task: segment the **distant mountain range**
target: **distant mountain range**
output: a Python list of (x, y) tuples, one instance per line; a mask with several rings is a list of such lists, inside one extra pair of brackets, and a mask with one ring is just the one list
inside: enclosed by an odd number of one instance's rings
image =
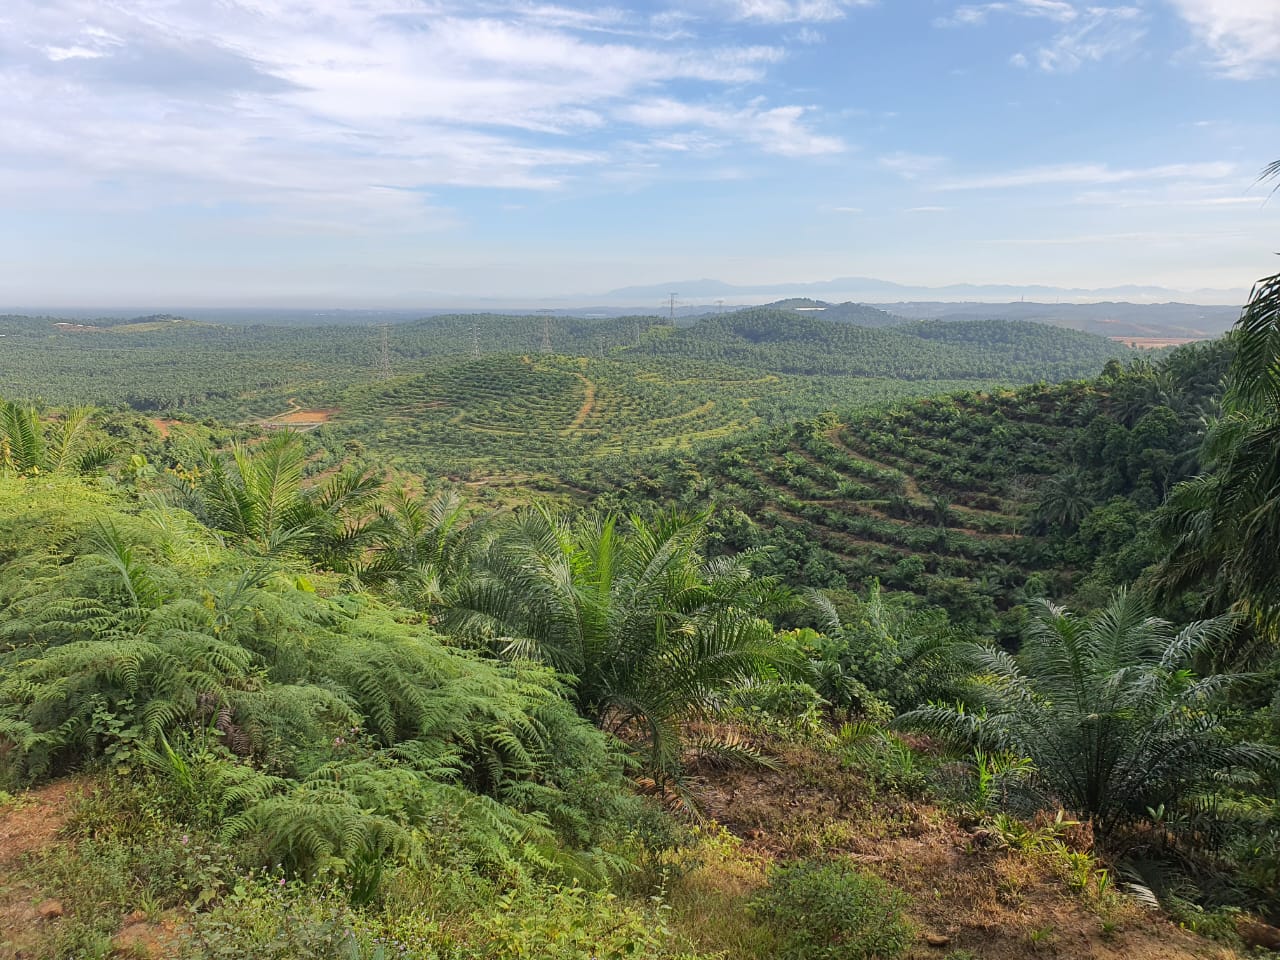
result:
[(737, 304), (748, 299), (802, 297), (820, 297), (826, 300), (862, 301), (879, 304), (909, 301), (985, 302), (1005, 302), (1027, 300), (1042, 302), (1067, 301), (1071, 302), (1126, 301), (1137, 303), (1161, 303), (1175, 301), (1240, 306), (1247, 297), (1247, 290), (1175, 290), (1159, 286), (1127, 285), (1100, 289), (1062, 288), (1043, 285), (995, 285), (957, 284), (937, 287), (908, 285), (868, 277), (845, 277), (817, 282), (738, 285), (712, 279), (673, 281), (659, 285), (631, 286), (616, 289), (595, 297), (574, 297), (604, 304), (623, 302), (648, 305), (662, 302), (675, 292), (678, 301), (700, 300), (710, 302), (720, 299)]

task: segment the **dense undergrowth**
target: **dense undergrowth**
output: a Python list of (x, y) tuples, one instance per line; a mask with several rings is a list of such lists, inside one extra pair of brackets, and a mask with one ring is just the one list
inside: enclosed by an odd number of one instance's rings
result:
[[(20, 818), (29, 787), (77, 776), (83, 792), (57, 844), (34, 848), (14, 873), (17, 889), (62, 900), (21, 949), (33, 957), (108, 956), (138, 927), (154, 955), (194, 957), (881, 958), (946, 949), (955, 957), (1112, 949), (1115, 956), (1189, 956), (1199, 949), (1143, 910), (1230, 940), (1280, 918), (1275, 606), (1269, 583), (1225, 561), (1215, 582), (1187, 583), (1189, 552), (1234, 559), (1232, 545), (1195, 518), (1213, 516), (1255, 560), (1272, 555), (1269, 473), (1252, 474), (1262, 493), (1239, 504), (1178, 483), (1204, 470), (1229, 487), (1274, 431), (1273, 396), (1244, 390), (1254, 352), (1246, 328), (1232, 344), (1183, 351), (1160, 365), (1111, 365), (1100, 380), (931, 397), (872, 416), (821, 419), (682, 465), (620, 494), (605, 469), (584, 478), (603, 492), (595, 509), (469, 507), (456, 492), (386, 471), (357, 443), (338, 454), (313, 436), (154, 425), (122, 415), (0, 406), (0, 791), (0, 819)], [(587, 367), (542, 359), (544, 372), (571, 387)], [(1230, 363), (1223, 423), (1213, 416)], [(1172, 529), (1178, 552), (1160, 563)], [(979, 325), (954, 337), (995, 336)], [(1242, 436), (1250, 457), (1229, 455)]]

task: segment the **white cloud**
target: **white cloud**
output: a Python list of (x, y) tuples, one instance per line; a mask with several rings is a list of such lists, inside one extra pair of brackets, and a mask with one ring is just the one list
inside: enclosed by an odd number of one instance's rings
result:
[(1169, 0), (1172, 5), (1186, 22), (1200, 43), (1207, 47), (1215, 66), (1226, 75), (1241, 79), (1246, 79), (1273, 74), (1280, 65), (1280, 3), (1275, 0)]
[(1147, 33), (1142, 23), (1142, 12), (1138, 7), (1125, 6), (1112, 8), (1094, 7), (1084, 8), (1080, 15), (1067, 24), (1047, 45), (1039, 48), (1036, 55), (1036, 63), (1045, 72), (1069, 72), (1088, 62), (1098, 62), (1110, 56), (1123, 54), (1134, 48)]
[(810, 27), (804, 26), (791, 33), (785, 38), (790, 42), (805, 45), (816, 45), (824, 42), (825, 38), (821, 32)]
[(1069, 0), (996, 0), (992, 2), (959, 6), (950, 15), (935, 19), (934, 26), (945, 27), (977, 26), (985, 23), (993, 14), (1047, 21), (1055, 25), (1053, 35), (1030, 56), (1025, 52), (1016, 52), (1010, 58), (1010, 65), (1021, 68), (1028, 66), (1033, 58), (1038, 67), (1047, 72), (1069, 72), (1088, 62), (1100, 61), (1110, 56), (1123, 55), (1135, 47), (1145, 35), (1142, 9), (1134, 4), (1106, 6)]
[[(330, 220), (343, 228), (442, 223), (451, 215), (431, 205), (427, 192), (445, 185), (544, 190), (605, 171), (626, 145), (616, 128), (619, 121), (673, 130), (662, 146), (667, 157), (701, 155), (736, 142), (791, 158), (837, 152), (844, 144), (813, 129), (816, 113), (810, 106), (765, 103), (757, 88), (786, 54), (781, 46), (700, 40), (687, 34), (685, 17), (647, 17), (614, 7), (584, 9), (526, 0), (346, 0), (317, 5), (309, 0), (133, 0), (127, 4), (78, 0), (7, 0), (0, 18), (0, 88), (5, 90), (5, 123), (0, 128), (0, 195), (11, 203), (72, 206), (235, 204), (302, 222)], [(638, 121), (655, 103), (662, 103), (670, 122)], [(688, 104), (689, 87), (698, 90), (699, 104)], [(819, 13), (802, 2), (794, 13)]]
[(827, 22), (843, 19), (850, 8), (872, 6), (876, 0), (723, 0), (722, 5), (732, 19), (763, 23)]
[(985, 22), (991, 14), (1005, 14), (1046, 19), (1061, 23), (1069, 23), (1077, 18), (1078, 12), (1074, 4), (1063, 0), (998, 0), (994, 2), (962, 5), (956, 8), (950, 16), (937, 18), (934, 22), (939, 27), (977, 25)]
[(621, 118), (640, 126), (663, 128), (695, 127), (720, 131), (731, 135), (735, 138), (756, 144), (769, 153), (785, 156), (816, 156), (843, 152), (847, 147), (840, 139), (814, 134), (803, 125), (803, 118), (810, 108), (801, 106), (767, 108), (759, 100), (739, 109), (727, 109), (717, 106), (692, 104), (671, 99), (652, 99), (632, 104), (619, 112)]
[(1056, 165), (1027, 168), (1009, 172), (952, 179), (939, 184), (938, 188), (944, 190), (1003, 189), (1058, 185), (1103, 185), (1146, 181), (1181, 180), (1224, 180), (1233, 176), (1238, 171), (1234, 164), (1225, 162), (1168, 164), (1143, 168), (1114, 168), (1109, 165), (1093, 163)]
[(914, 180), (937, 171), (946, 163), (945, 158), (936, 156), (917, 154), (906, 152), (898, 152), (879, 157), (879, 165), (909, 180)]

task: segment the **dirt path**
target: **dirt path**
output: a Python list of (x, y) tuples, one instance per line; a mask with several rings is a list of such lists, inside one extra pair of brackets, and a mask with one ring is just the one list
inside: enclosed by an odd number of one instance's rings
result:
[(12, 869), (24, 857), (51, 844), (69, 815), (72, 804), (85, 789), (85, 782), (75, 779), (64, 779), (25, 794), (18, 795), (13, 802), (0, 809), (0, 869)]
[[(807, 505), (831, 508), (839, 507), (867, 517), (877, 519), (899, 528), (920, 528), (922, 524), (893, 517), (869, 502), (855, 501), (838, 497), (819, 500), (794, 498)], [(931, 506), (932, 501), (923, 495), (915, 481), (902, 471), (856, 453), (832, 438), (833, 443), (842, 448), (851, 457), (903, 476), (905, 489), (908, 497), (916, 506)], [(1014, 540), (1021, 539), (1020, 535), (1012, 533), (980, 530), (971, 527), (955, 524), (947, 524), (944, 529), (964, 534), (974, 540)], [(779, 482), (759, 472), (754, 471), (763, 485), (779, 494), (791, 492)], [(814, 466), (831, 469), (801, 447), (791, 446), (788, 451), (796, 454)], [(980, 511), (951, 503), (949, 510), (960, 520), (967, 513), (988, 513), (993, 516), (1005, 516), (994, 512)], [(810, 521), (809, 526), (823, 526)]]
[[(871, 458), (851, 448), (842, 438), (842, 425), (823, 433), (826, 439), (848, 456), (882, 470), (890, 471), (903, 477), (904, 485), (904, 493), (909, 500), (918, 505), (929, 505), (932, 499), (921, 488), (911, 473), (905, 470)], [(987, 509), (959, 503), (952, 503), (949, 508), (959, 515), (967, 514), (982, 517), (991, 517), (1009, 519), (1011, 515), (1000, 511)], [(1007, 539), (1020, 537), (1017, 533), (983, 533), (982, 535)]]
[(878, 469), (896, 474), (903, 478), (905, 495), (910, 500), (916, 503), (925, 504), (929, 503), (929, 498), (921, 489), (915, 478), (905, 471), (901, 469), (871, 458), (851, 448), (842, 438), (843, 426), (838, 426), (827, 431), (824, 435), (833, 445), (852, 458), (866, 463)]
[(584, 401), (568, 428), (564, 432), (565, 436), (573, 434), (581, 428), (594, 409), (596, 397), (596, 384), (584, 375), (580, 374), (575, 374), (582, 381), (585, 392)]
[(839, 556), (851, 559), (862, 555), (868, 550), (886, 550), (903, 557), (912, 555), (911, 551), (901, 545), (866, 539), (808, 520), (790, 510), (775, 500), (761, 506), (761, 511), (771, 511), (792, 523), (812, 530), (817, 537), (825, 537), (858, 552), (843, 552), (830, 543), (823, 544), (820, 538), (819, 543)]
[(254, 421), (250, 421), (248, 425), (258, 426), (268, 429), (277, 429), (281, 427), (291, 427), (303, 432), (312, 430), (328, 422), (339, 412), (337, 407), (304, 409), (295, 398), (287, 398), (288, 409), (280, 413)]
[(19, 796), (0, 809), (0, 960), (10, 960), (31, 955), (27, 952), (37, 941), (44, 926), (57, 920), (52, 914), (61, 912), (63, 906), (45, 898), (32, 884), (14, 879), (24, 859), (56, 843), (59, 832), (69, 817), (74, 801), (87, 788), (83, 780), (65, 779)]

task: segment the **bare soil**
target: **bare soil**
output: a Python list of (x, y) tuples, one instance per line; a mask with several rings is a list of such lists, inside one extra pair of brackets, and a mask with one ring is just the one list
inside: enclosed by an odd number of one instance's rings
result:
[[(17, 869), (25, 858), (56, 843), (59, 832), (69, 816), (75, 800), (83, 791), (85, 783), (67, 778), (18, 796), (15, 801), (0, 808), (0, 960), (17, 960), (25, 956), (38, 939), (44, 925), (57, 922), (57, 917), (50, 914), (61, 913), (61, 906), (47, 901), (40, 891), (28, 883), (16, 879)], [(41, 905), (46, 906), (46, 916), (42, 916)]]
[(338, 412), (336, 408), (321, 408), (319, 409), (298, 409), (272, 418), (269, 422), (280, 424), (318, 424), (328, 422)]
[(775, 862), (820, 855), (846, 855), (912, 897), (911, 918), (918, 933), (917, 945), (906, 954), (912, 960), (946, 956), (953, 950), (985, 960), (1024, 960), (1028, 958), (1096, 958), (1100, 960), (1182, 960), (1239, 957), (1234, 951), (1180, 929), (1164, 917), (1123, 898), (1106, 908), (1070, 888), (1049, 857), (987, 847), (938, 807), (877, 791), (826, 754), (802, 748), (786, 747), (776, 771), (756, 768), (707, 771), (702, 793), (708, 814), (743, 841), (744, 849)]

